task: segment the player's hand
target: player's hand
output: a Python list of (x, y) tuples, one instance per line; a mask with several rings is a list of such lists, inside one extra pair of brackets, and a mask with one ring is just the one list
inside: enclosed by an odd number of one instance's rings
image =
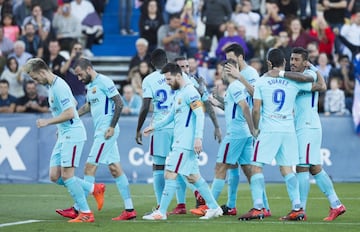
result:
[(226, 73), (226, 74), (230, 75), (236, 79), (238, 79), (238, 78), (240, 75), (239, 69), (236, 67), (228, 63), (228, 64), (225, 65), (224, 69)]
[(279, 77), (279, 74), (280, 70), (276, 69), (270, 69), (267, 73), (268, 76), (275, 77)]
[(149, 126), (145, 128), (143, 132), (144, 136), (148, 136), (154, 131), (154, 127), (153, 126)]
[(109, 139), (110, 138), (114, 135), (114, 128), (112, 127), (110, 127), (106, 130), (105, 135), (105, 139)]
[(198, 138), (195, 138), (194, 145), (194, 151), (198, 154), (200, 154), (202, 151), (202, 139)]
[(259, 129), (254, 129), (252, 132), (253, 137), (254, 137), (256, 140), (258, 136), (260, 132), (260, 130)]
[(218, 143), (221, 143), (222, 139), (221, 129), (218, 127), (219, 128), (215, 128), (214, 133), (214, 139), (218, 141)]
[(142, 133), (139, 131), (137, 131), (136, 133), (136, 137), (135, 140), (136, 138), (136, 143), (140, 145), (142, 145)]
[(46, 119), (38, 119), (36, 122), (37, 127), (40, 128), (44, 127), (48, 125), (49, 125), (48, 120)]

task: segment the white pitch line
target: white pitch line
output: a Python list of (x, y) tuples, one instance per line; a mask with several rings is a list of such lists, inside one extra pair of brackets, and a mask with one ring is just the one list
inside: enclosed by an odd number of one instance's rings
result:
[(26, 224), (38, 222), (45, 221), (43, 220), (28, 220), (24, 221), (21, 221), (9, 223), (6, 223), (0, 224), (0, 227), (12, 226), (17, 225)]

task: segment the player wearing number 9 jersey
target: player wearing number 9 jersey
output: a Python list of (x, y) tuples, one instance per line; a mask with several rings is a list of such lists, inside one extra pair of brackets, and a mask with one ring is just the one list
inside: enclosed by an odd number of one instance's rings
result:
[[(299, 191), (299, 186), (297, 178), (292, 170), (292, 166), (298, 164), (298, 153), (296, 149), (297, 145), (297, 140), (295, 131), (293, 111), (297, 93), (301, 90), (310, 91), (312, 87), (311, 83), (300, 84), (293, 81), (281, 78), (273, 78), (265, 74), (255, 85), (254, 98), (253, 118), (255, 131), (255, 137), (258, 132), (260, 117), (261, 114), (261, 131), (256, 141), (254, 150), (250, 185), (253, 199), (253, 209), (239, 218), (241, 220), (246, 220), (264, 217), (262, 208), (264, 207), (262, 198), (265, 187), (264, 179), (262, 168), (264, 164), (270, 164), (274, 158), (279, 166), (282, 175), (285, 181), (292, 205), (292, 211), (286, 216), (280, 219), (287, 220), (302, 220), (306, 217), (305, 212), (301, 209)], [(272, 49), (268, 55), (268, 62), (272, 69), (278, 69), (283, 70), (285, 66), (285, 60), (284, 55), (279, 49)]]
[[(170, 87), (166, 82), (164, 75), (160, 73), (161, 68), (166, 65), (167, 59), (165, 51), (161, 49), (155, 49), (151, 55), (151, 62), (157, 70), (145, 77), (142, 84), (143, 96), (143, 101), (138, 120), (136, 135), (136, 140), (138, 144), (142, 144), (141, 129), (145, 120), (151, 104), (153, 105), (153, 111), (152, 124), (160, 121), (167, 116), (171, 108), (174, 96), (173, 97), (173, 92)], [(152, 135), (150, 139), (150, 155), (152, 155), (153, 161), (153, 179), (154, 177), (153, 185), (157, 202), (159, 206), (164, 186), (164, 174), (165, 160), (170, 151), (173, 140), (173, 123), (170, 124), (157, 128)]]

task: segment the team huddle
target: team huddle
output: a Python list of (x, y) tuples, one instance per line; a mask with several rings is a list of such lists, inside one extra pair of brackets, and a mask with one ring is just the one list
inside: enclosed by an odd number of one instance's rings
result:
[[(267, 58), (269, 71), (260, 78), (258, 73), (245, 62), (243, 48), (237, 44), (232, 44), (225, 49), (226, 59), (223, 63), (222, 81), (228, 86), (224, 97), (215, 93), (209, 96), (203, 79), (189, 74), (187, 60), (182, 57), (175, 59), (175, 63), (168, 63), (165, 51), (161, 49), (155, 49), (151, 55), (151, 61), (156, 70), (145, 78), (142, 83), (143, 101), (136, 130), (136, 142), (142, 145), (142, 135), (150, 137), (150, 153), (153, 159), (153, 181), (157, 207), (154, 211), (141, 217), (146, 220), (166, 220), (169, 215), (186, 213), (185, 191), (188, 186), (195, 194), (197, 206), (189, 211), (205, 220), (225, 215), (237, 215), (236, 205), (239, 180), (239, 165), (250, 184), (253, 203), (253, 208), (248, 212), (239, 216), (239, 220), (261, 219), (272, 216), (266, 192), (263, 170), (263, 166), (275, 160), (285, 181), (291, 204), (291, 211), (279, 219), (293, 221), (306, 220), (306, 204), (310, 186), (309, 175), (312, 174), (318, 186), (328, 199), (330, 204), (329, 215), (323, 219), (330, 222), (346, 211), (345, 206), (341, 203), (327, 174), (321, 167), (320, 150), (322, 136), (320, 119), (317, 110), (318, 92), (326, 90), (324, 79), (314, 66), (308, 62), (308, 51), (302, 48), (293, 48), (290, 60), (291, 71), (285, 71), (285, 56), (278, 48), (270, 50)], [(130, 194), (128, 180), (121, 167), (117, 143), (119, 132), (118, 122), (122, 106), (122, 100), (113, 82), (109, 78), (97, 73), (89, 60), (81, 57), (75, 66), (75, 72), (78, 77), (87, 87), (87, 103), (78, 110), (70, 89), (62, 79), (55, 76), (41, 59), (36, 58), (28, 61), (25, 70), (34, 80), (49, 87), (49, 103), (53, 113), (53, 119), (38, 119), (37, 124), (38, 128), (53, 124), (58, 125), (58, 138), (51, 157), (50, 166), (50, 178), (54, 183), (66, 186), (75, 204), (67, 209), (59, 209), (55, 211), (64, 217), (71, 218), (70, 222), (94, 222), (94, 217), (85, 198), (91, 193), (97, 202), (99, 211), (103, 208), (105, 185), (95, 183), (95, 173), (99, 164), (107, 164), (124, 203), (125, 209), (115, 220), (129, 220), (137, 217)], [(210, 188), (199, 172), (198, 155), (203, 151), (204, 109), (208, 113), (215, 127), (214, 136), (220, 144), (216, 159), (214, 179)], [(84, 179), (74, 176), (74, 169), (78, 166), (83, 146), (86, 139), (86, 132), (79, 116), (91, 112), (95, 128), (94, 141), (86, 163)], [(224, 138), (222, 137), (213, 107), (219, 107), (225, 111), (226, 130)], [(226, 203), (220, 206), (217, 201), (227, 178), (228, 186), (228, 198)], [(141, 130), (152, 104), (153, 113), (150, 125)], [(177, 205), (168, 215), (168, 207), (176, 193)], [(291, 169), (296, 164), (296, 173)]]

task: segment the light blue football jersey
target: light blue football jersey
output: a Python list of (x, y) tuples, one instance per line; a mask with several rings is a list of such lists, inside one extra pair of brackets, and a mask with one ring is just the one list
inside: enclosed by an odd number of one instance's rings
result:
[[(173, 101), (174, 97), (174, 91), (172, 91), (170, 86), (166, 82), (165, 75), (161, 74), (159, 70), (157, 70), (145, 77), (142, 83), (143, 98), (151, 98), (153, 105), (153, 114), (152, 123), (163, 120), (167, 116), (172, 106)], [(170, 123), (159, 129), (166, 128), (173, 128), (173, 123)]]
[(67, 140), (74, 141), (74, 142), (81, 141), (86, 141), (86, 131), (84, 126), (77, 112), (76, 107), (76, 101), (72, 94), (71, 90), (67, 83), (61, 78), (56, 76), (53, 82), (49, 87), (48, 94), (48, 98), (49, 104), (53, 117), (56, 117), (63, 113), (66, 109), (73, 108), (74, 114), (74, 118), (70, 120), (60, 123), (56, 124), (58, 131), (58, 141), (63, 142)]
[[(105, 132), (110, 125), (113, 117), (115, 106), (114, 102), (111, 98), (119, 94), (119, 93), (113, 81), (108, 77), (101, 74), (97, 74), (96, 78), (86, 86), (87, 90), (87, 101), (90, 105), (91, 113), (94, 125), (95, 131), (95, 136), (99, 135), (103, 137)], [(117, 124), (115, 129), (119, 129)]]
[(258, 99), (262, 100), (261, 117), (261, 131), (284, 132), (295, 132), (294, 119), (293, 113), (294, 109), (295, 99), (297, 95), (300, 90), (310, 91), (313, 84), (309, 83), (300, 84), (294, 81), (282, 78), (276, 78), (265, 76), (259, 79), (255, 86), (254, 99)]
[[(319, 94), (318, 92), (300, 91), (297, 96), (296, 98), (295, 107), (295, 124), (296, 130), (306, 128), (321, 128), (321, 125), (320, 118), (318, 114), (318, 102)], [(306, 75), (313, 77), (314, 81), (317, 81), (317, 76), (315, 72), (309, 69), (306, 69), (303, 73)]]
[[(195, 76), (190, 74), (183, 73), (183, 76), (187, 83), (189, 83), (193, 84), (196, 89), (199, 89), (200, 87), (200, 86), (197, 80), (198, 77)], [(209, 96), (209, 94), (206, 88), (206, 86), (203, 90), (202, 88), (203, 94), (201, 97), (201, 100), (204, 102), (208, 100)]]
[(224, 100), (226, 127), (226, 134), (231, 138), (242, 138), (251, 136), (249, 128), (243, 113), (242, 108), (237, 104), (244, 99), (246, 101), (247, 96), (247, 92), (245, 86), (239, 81), (235, 79), (228, 87), (225, 95)]
[[(248, 82), (250, 85), (255, 86), (256, 83), (259, 79), (260, 78), (258, 72), (252, 67), (248, 65), (246, 65), (246, 67), (240, 71), (240, 74), (244, 76), (244, 77)], [(251, 110), (253, 107), (253, 98), (248, 92), (246, 93), (247, 97), (247, 101), (250, 108)]]

